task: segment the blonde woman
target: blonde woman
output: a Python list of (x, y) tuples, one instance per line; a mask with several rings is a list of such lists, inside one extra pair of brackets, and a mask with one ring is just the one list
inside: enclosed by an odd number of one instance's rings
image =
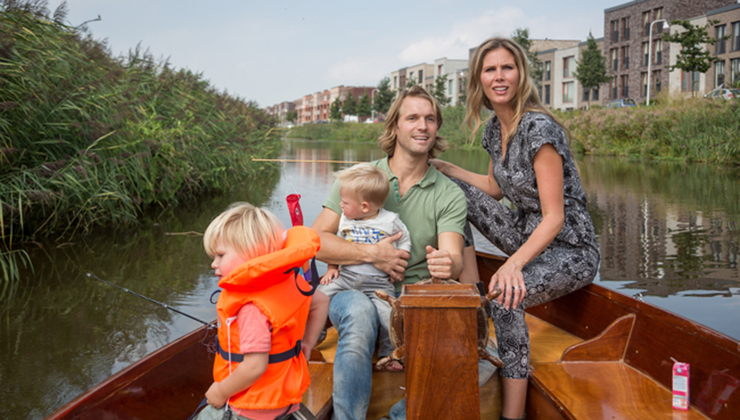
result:
[[(494, 112), (485, 124), (482, 146), (491, 156), (488, 175), (476, 174), (441, 160), (430, 161), (442, 173), (457, 180), (466, 195), (469, 221), (496, 246), (509, 255), (509, 259), (491, 278), (490, 289), (500, 288), (504, 293), (492, 305), (500, 356), (505, 365), (502, 371), (504, 398), (501, 419), (524, 419), (530, 355), (529, 337), (524, 315), (525, 308), (546, 302), (589, 284), (597, 273), (600, 257), (592, 222), (586, 207), (586, 198), (568, 145), (567, 132), (541, 103), (531, 80), (526, 55), (522, 48), (510, 39), (492, 38), (482, 43), (471, 58), (466, 121), (475, 133), (481, 126), (481, 111), (484, 107)], [(515, 211), (498, 202), (505, 197), (517, 207)]]

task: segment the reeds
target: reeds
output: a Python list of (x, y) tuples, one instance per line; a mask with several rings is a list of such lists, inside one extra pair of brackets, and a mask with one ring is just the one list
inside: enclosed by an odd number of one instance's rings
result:
[(217, 91), (199, 74), (186, 70), (175, 70), (166, 62), (158, 62), (137, 47), (125, 57), (112, 57), (106, 45), (61, 24), (17, 8), (0, 8), (0, 209), (0, 260), (5, 281), (17, 278), (17, 265), (29, 263), (23, 253), (15, 249), (18, 243), (38, 236), (68, 238), (98, 227), (135, 224), (142, 211), (152, 206), (167, 207), (209, 191), (218, 190), (256, 174), (262, 168), (250, 163), (250, 156), (276, 157), (282, 145), (272, 119), (252, 102)]

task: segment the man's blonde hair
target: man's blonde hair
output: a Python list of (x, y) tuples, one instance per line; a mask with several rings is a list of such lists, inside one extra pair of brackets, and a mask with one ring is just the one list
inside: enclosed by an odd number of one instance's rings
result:
[(259, 208), (245, 202), (237, 202), (232, 204), (209, 224), (204, 234), (203, 241), (206, 252), (212, 258), (216, 256), (216, 249), (221, 243), (230, 246), (246, 260), (281, 250), (283, 242), (283, 228), (276, 216), (264, 209)]
[(340, 188), (351, 190), (354, 195), (362, 201), (366, 201), (379, 207), (383, 207), (389, 192), (389, 180), (387, 174), (381, 169), (369, 163), (361, 163), (335, 173), (335, 175), (340, 184)]
[(420, 85), (415, 85), (409, 89), (401, 91), (389, 109), (384, 126), (384, 131), (378, 140), (378, 145), (389, 157), (393, 157), (396, 146), (401, 107), (404, 100), (408, 97), (422, 98), (428, 100), (431, 104), (437, 120), (437, 136), (434, 142), (434, 147), (428, 152), (428, 158), (434, 158), (447, 149), (447, 143), (443, 137), (439, 136), (439, 131), (442, 126), (443, 119), (441, 107), (435, 98), (430, 94)]

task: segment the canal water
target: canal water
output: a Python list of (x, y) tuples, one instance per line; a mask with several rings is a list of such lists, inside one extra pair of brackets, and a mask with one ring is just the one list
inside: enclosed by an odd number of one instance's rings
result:
[[(217, 286), (199, 234), (232, 201), (246, 201), (272, 209), (286, 226), (290, 224), (285, 198), (290, 193), (300, 193), (305, 222), (308, 226), (317, 215), (333, 181), (333, 172), (345, 166), (338, 163), (308, 161), (370, 161), (384, 156), (374, 145), (336, 142), (287, 141), (284, 157), (306, 162), (276, 164), (255, 182), (247, 182), (217, 196), (207, 197), (147, 216), (141, 225), (101, 232), (67, 243), (37, 243), (30, 250), (34, 271), (24, 273), (21, 283), (5, 288), (0, 306), (0, 419), (41, 419), (92, 386), (158, 348), (201, 325), (192, 320), (91, 278), (88, 273), (149, 297), (208, 322), (215, 318), (215, 308), (208, 299)], [(711, 166), (636, 162), (617, 159), (585, 157), (577, 160), (602, 252), (599, 284), (677, 313), (740, 340), (740, 187), (738, 170)], [(486, 173), (489, 158), (478, 146), (471, 150), (450, 150), (441, 157), (480, 173)], [(486, 251), (492, 249), (481, 241), (477, 245)]]

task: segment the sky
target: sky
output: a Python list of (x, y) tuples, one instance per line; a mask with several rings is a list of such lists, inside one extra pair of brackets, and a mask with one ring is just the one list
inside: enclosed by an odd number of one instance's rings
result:
[[(114, 56), (126, 55), (138, 45), (158, 59), (168, 60), (172, 66), (200, 73), (217, 89), (256, 102), (262, 107), (295, 100), (309, 94), (336, 86), (375, 86), (393, 71), (440, 58), (467, 59), (469, 50), (493, 35), (510, 36), (516, 28), (528, 28), (532, 39), (558, 39), (585, 40), (590, 32), (598, 39), (604, 33), (604, 9), (627, 3), (627, 0), (547, 0), (489, 1), (475, 0), (377, 1), (357, 2), (348, 1), (226, 0), (195, 1), (189, 0), (67, 0), (67, 24), (77, 26), (100, 15), (101, 20), (86, 23), (90, 32), (96, 40), (105, 40)], [(48, 0), (48, 6), (52, 12), (62, 0)]]

